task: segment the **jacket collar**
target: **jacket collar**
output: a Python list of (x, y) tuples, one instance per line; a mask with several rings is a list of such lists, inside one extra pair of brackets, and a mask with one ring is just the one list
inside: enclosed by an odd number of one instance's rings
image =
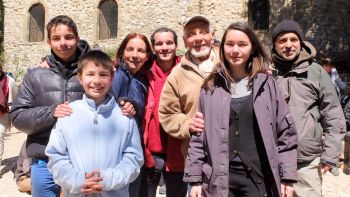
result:
[[(254, 77), (253, 82), (253, 99), (255, 100), (258, 95), (259, 95), (262, 90), (263, 92), (263, 87), (267, 81), (269, 76), (267, 74), (261, 73), (259, 73)], [(219, 68), (217, 69), (217, 73), (218, 79), (216, 80), (221, 80), (222, 87), (228, 92), (230, 92), (230, 83), (223, 74), (221, 69)]]
[(114, 96), (113, 96), (109, 93), (108, 92), (105, 99), (101, 104), (97, 105), (96, 105), (95, 101), (87, 97), (85, 93), (83, 96), (83, 99), (86, 103), (88, 107), (91, 111), (96, 111), (98, 113), (102, 113), (110, 110), (115, 106), (116, 102)]
[[(156, 68), (157, 66), (159, 70), (160, 68), (159, 64), (158, 66), (158, 62), (155, 57), (155, 61), (154, 59), (152, 66), (150, 70), (146, 72), (147, 79), (150, 81), (154, 79), (154, 77), (156, 70)], [(175, 56), (174, 59), (174, 63), (170, 70), (166, 73), (163, 74), (168, 75), (169, 75), (174, 67), (180, 63), (181, 61), (181, 57), (179, 56)]]
[[(202, 72), (200, 71), (198, 62), (196, 60), (188, 50), (185, 54), (185, 55), (181, 60), (181, 66), (185, 68), (186, 70), (186, 67), (191, 69), (195, 71), (198, 74), (204, 78), (204, 76)], [(219, 53), (219, 48), (215, 47), (212, 47), (210, 52), (214, 54), (213, 65), (213, 66), (220, 62)]]
[(258, 97), (263, 90), (264, 90), (263, 87), (267, 81), (269, 76), (269, 75), (261, 73), (259, 73), (254, 77), (253, 82), (253, 100), (255, 101), (257, 97), (257, 95)]
[(81, 56), (82, 56), (90, 50), (89, 44), (84, 40), (80, 40), (78, 46), (76, 50), (75, 58), (69, 63), (71, 68), (67, 68), (52, 51), (52, 49), (50, 55), (46, 57), (46, 60), (51, 70), (52, 70), (57, 73), (60, 73), (64, 75), (64, 72), (68, 72), (68, 77), (76, 73), (77, 63), (77, 62)]
[(219, 77), (215, 80), (219, 80), (218, 81), (214, 83), (216, 83), (220, 81), (221, 81), (223, 88), (228, 92), (230, 92), (230, 88), (231, 84), (230, 86), (231, 83), (230, 82), (224, 75), (221, 68), (219, 67), (217, 67), (217, 76)]
[(130, 78), (134, 75), (128, 70), (124, 59), (123, 58), (119, 60), (118, 67), (119, 68), (116, 68), (121, 70)]

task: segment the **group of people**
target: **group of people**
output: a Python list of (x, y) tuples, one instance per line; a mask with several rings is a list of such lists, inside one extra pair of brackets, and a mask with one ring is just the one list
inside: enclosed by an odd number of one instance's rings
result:
[(51, 53), (40, 66), (29, 69), (22, 82), (10, 113), (14, 126), (27, 134), (26, 153), (31, 159), (31, 192), (34, 197), (46, 196), (79, 196), (92, 195), (107, 196), (142, 196), (155, 197), (158, 184), (163, 174), (166, 187), (166, 196), (172, 197), (229, 196), (321, 196), (322, 175), (337, 165), (342, 148), (341, 143), (346, 131), (344, 116), (331, 79), (321, 66), (314, 61), (316, 50), (311, 44), (305, 41), (301, 29), (295, 21), (284, 20), (274, 28), (272, 36), (273, 47), (271, 56), (267, 53), (254, 32), (246, 23), (236, 22), (227, 27), (219, 45), (214, 42), (214, 32), (209, 20), (203, 16), (194, 16), (183, 23), (183, 40), (187, 50), (183, 57), (177, 56), (178, 39), (175, 31), (165, 27), (157, 29), (150, 37), (151, 44), (145, 35), (138, 33), (131, 33), (126, 36), (117, 50), (115, 63), (101, 50), (91, 50), (86, 42), (79, 39), (77, 27), (70, 17), (61, 15), (55, 17), (47, 24), (48, 42), (51, 48)]

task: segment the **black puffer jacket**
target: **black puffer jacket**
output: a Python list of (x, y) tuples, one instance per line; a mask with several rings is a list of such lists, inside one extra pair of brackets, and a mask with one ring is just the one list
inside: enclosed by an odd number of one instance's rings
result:
[(56, 122), (56, 118), (53, 117), (54, 110), (57, 105), (61, 104), (65, 101), (71, 102), (78, 99), (81, 99), (83, 94), (83, 88), (79, 83), (77, 77), (77, 66), (76, 64), (78, 59), (89, 50), (89, 46), (86, 41), (80, 41), (79, 47), (77, 49), (76, 57), (69, 67), (63, 65), (53, 53), (46, 59), (51, 69), (36, 67), (28, 70), (19, 89), (16, 99), (13, 103), (10, 114), (14, 126), (28, 135), (27, 142), (27, 153), (28, 157), (32, 157), (45, 158), (45, 148), (48, 142), (51, 130)]

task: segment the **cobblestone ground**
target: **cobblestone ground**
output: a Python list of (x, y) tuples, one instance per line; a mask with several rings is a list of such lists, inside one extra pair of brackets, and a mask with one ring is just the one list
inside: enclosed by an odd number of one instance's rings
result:
[[(1, 167), (0, 175), (3, 177), (0, 180), (0, 197), (30, 197), (31, 195), (19, 192), (16, 185), (15, 181), (13, 179), (13, 174), (11, 171), (12, 166), (13, 166), (18, 154), (23, 141), (25, 140), (26, 136), (22, 133), (14, 129), (12, 129), (10, 133), (6, 135), (5, 140), (5, 150)], [(350, 175), (343, 174), (341, 169), (339, 169), (340, 173), (339, 176), (334, 176), (328, 173), (325, 175), (323, 188), (324, 190), (324, 197), (350, 197)], [(157, 195), (157, 197), (163, 197), (166, 195)]]

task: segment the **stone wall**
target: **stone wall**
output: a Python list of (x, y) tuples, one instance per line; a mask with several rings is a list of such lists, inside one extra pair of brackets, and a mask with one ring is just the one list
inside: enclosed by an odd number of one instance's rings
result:
[[(295, 9), (296, 11), (296, 20), (300, 20), (306, 30), (306, 36), (310, 41), (316, 45), (316, 47), (320, 53), (318, 54), (329, 56), (336, 62), (348, 62), (348, 66), (350, 66), (350, 35), (349, 37), (350, 29), (350, 1), (346, 0), (331, 1), (323, 0), (319, 0), (317, 4), (314, 2), (300, 1), (300, 3), (296, 5)], [(304, 9), (308, 11), (303, 14), (300, 10)]]
[(321, 56), (328, 56), (332, 58), (337, 65), (348, 72), (350, 71), (350, 35), (349, 37), (350, 29), (350, 1), (346, 0), (337, 0), (333, 1), (325, 0), (282, 0), (272, 2), (273, 7), (272, 10), (271, 22), (273, 27), (281, 20), (285, 18), (289, 19), (293, 19), (298, 22), (299, 22), (304, 33), (307, 41), (310, 41), (316, 48), (318, 52), (318, 58)]
[[(138, 32), (143, 33), (149, 36), (156, 28), (164, 26), (170, 27), (178, 33), (179, 39), (179, 49), (184, 50), (182, 39), (182, 23), (188, 17), (199, 14), (205, 15), (211, 20), (218, 39), (220, 39), (224, 28), (231, 22), (239, 20), (246, 20), (246, 1), (234, 1), (224, 0), (220, 1), (200, 0), (129, 0), (127, 1), (117, 0), (118, 8), (118, 30), (116, 39), (98, 40), (97, 28), (98, 14), (98, 7), (100, 0), (92, 0), (88, 1), (78, 0), (57, 0), (53, 1), (43, 0), (32, 0), (28, 1), (12, 0), (4, 0), (5, 12), (5, 28), (4, 37), (5, 63), (6, 69), (12, 72), (17, 77), (22, 76), (28, 66), (34, 65), (39, 62), (41, 58), (50, 52), (49, 47), (46, 42), (47, 32), (45, 32), (45, 41), (41, 42), (28, 42), (28, 25), (29, 17), (28, 11), (31, 6), (36, 3), (41, 3), (45, 9), (45, 23), (55, 16), (61, 14), (69, 15), (77, 24), (80, 37), (88, 41), (91, 46), (96, 43), (103, 49), (110, 52), (115, 50), (123, 38), (130, 32)], [(229, 4), (232, 9), (226, 9)]]
[[(70, 16), (76, 21), (79, 31), (80, 37), (87, 40), (92, 45), (96, 43), (104, 50), (114, 52), (123, 38), (129, 33), (135, 31), (149, 35), (158, 27), (166, 26), (172, 28), (179, 34), (179, 49), (184, 51), (182, 39), (182, 23), (188, 17), (199, 14), (204, 15), (211, 21), (216, 34), (216, 38), (220, 40), (224, 29), (231, 23), (235, 21), (248, 21), (248, 0), (222, 0), (218, 1), (212, 0), (116, 0), (118, 7), (118, 31), (116, 39), (98, 40), (98, 6), (101, 0), (30, 0), (26, 1), (14, 0), (3, 0), (5, 11), (4, 37), (5, 65), (6, 69), (11, 71), (17, 76), (23, 75), (27, 67), (35, 64), (46, 54), (50, 52), (46, 40), (46, 31), (44, 42), (27, 42), (29, 17), (28, 10), (34, 3), (41, 3), (45, 9), (45, 23), (58, 14), (65, 14)], [(293, 19), (299, 22), (306, 35), (306, 39), (312, 42), (321, 53), (332, 55), (338, 62), (346, 62), (350, 61), (349, 47), (350, 43), (350, 26), (348, 18), (350, 18), (350, 0), (336, 0), (332, 1), (326, 0), (270, 0), (270, 30), (256, 31), (267, 48), (271, 47), (270, 37), (273, 27), (280, 21), (286, 18)]]

